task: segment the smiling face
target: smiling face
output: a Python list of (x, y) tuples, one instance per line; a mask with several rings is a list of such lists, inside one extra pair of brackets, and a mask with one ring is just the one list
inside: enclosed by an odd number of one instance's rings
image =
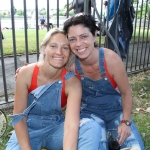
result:
[(87, 58), (89, 58), (90, 55), (94, 49), (94, 43), (96, 39), (96, 36), (93, 36), (92, 34), (87, 27), (82, 26), (84, 25), (78, 24), (80, 25), (75, 25), (70, 27), (68, 31), (68, 39), (72, 52), (80, 58), (78, 59), (83, 59), (83, 60)]
[(45, 61), (49, 63), (48, 64), (54, 68), (58, 68), (59, 69), (65, 66), (69, 58), (70, 54), (70, 52), (69, 43), (68, 43), (65, 35), (61, 33), (55, 33), (57, 34), (53, 34), (50, 39), (47, 43), (45, 49), (44, 48), (43, 52), (45, 56)]

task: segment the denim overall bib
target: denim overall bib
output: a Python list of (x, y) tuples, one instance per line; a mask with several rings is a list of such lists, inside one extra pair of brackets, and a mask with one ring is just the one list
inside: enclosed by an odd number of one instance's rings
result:
[[(82, 99), (81, 114), (81, 118), (92, 118), (97, 122), (99, 123), (101, 128), (100, 143), (100, 149), (104, 149), (105, 146), (104, 146), (107, 141), (106, 134), (107, 130), (110, 130), (117, 129), (122, 119), (122, 108), (121, 97), (120, 93), (115, 90), (107, 76), (104, 76), (106, 73), (104, 66), (104, 49), (100, 47), (99, 52), (99, 70), (102, 78), (98, 80), (93, 80), (85, 76), (80, 65), (78, 58), (76, 58), (75, 62), (76, 66), (76, 70), (77, 70), (81, 77), (80, 80), (81, 80), (82, 88)], [(122, 146), (122, 148), (125, 147), (131, 147), (131, 145), (135, 145), (134, 144), (139, 146), (139, 142), (142, 146), (144, 144), (143, 143), (137, 129), (132, 120), (131, 119), (132, 123), (131, 128), (132, 132), (131, 136), (128, 137)]]
[[(32, 148), (32, 150), (41, 150), (42, 147), (46, 147), (47, 149), (58, 150), (62, 150), (63, 144), (64, 121), (64, 115), (62, 114), (61, 105), (62, 82), (62, 80), (58, 80), (58, 81), (41, 86), (32, 91), (28, 96), (28, 108), (21, 114), (19, 114), (11, 116), (13, 119), (11, 123), (12, 127), (13, 126), (22, 119), (23, 119), (26, 115), (27, 119), (26, 121), (29, 133), (30, 140), (30, 144)], [(9, 141), (8, 141), (6, 150), (21, 150), (17, 140), (15, 132), (14, 132), (12, 136)], [(65, 79), (68, 80), (76, 74), (73, 72), (69, 72), (69, 73), (65, 75)]]

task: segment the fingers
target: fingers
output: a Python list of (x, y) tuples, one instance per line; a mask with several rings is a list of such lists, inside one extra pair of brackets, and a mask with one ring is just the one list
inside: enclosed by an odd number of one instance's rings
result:
[(120, 146), (121, 146), (126, 139), (127, 137), (131, 135), (131, 131), (130, 126), (128, 126), (125, 124), (120, 124), (118, 128), (118, 132), (119, 138), (118, 142)]
[(29, 64), (26, 62), (24, 62), (24, 66), (27, 66)]
[(15, 81), (17, 80), (17, 72), (14, 77)]

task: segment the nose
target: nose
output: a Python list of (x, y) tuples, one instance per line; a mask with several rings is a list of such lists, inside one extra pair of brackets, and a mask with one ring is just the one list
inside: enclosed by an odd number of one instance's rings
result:
[(77, 38), (76, 41), (76, 46), (78, 46), (82, 45), (82, 40), (79, 38)]
[(62, 54), (62, 50), (59, 46), (56, 51), (57, 54), (61, 55)]

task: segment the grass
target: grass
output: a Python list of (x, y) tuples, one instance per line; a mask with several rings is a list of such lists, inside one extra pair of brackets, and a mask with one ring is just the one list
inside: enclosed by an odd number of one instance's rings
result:
[[(13, 45), (12, 34), (12, 30), (3, 30), (3, 34), (6, 38), (7, 39), (3, 40), (3, 51), (4, 55), (12, 55), (14, 53), (13, 50)], [(16, 30), (15, 34), (16, 44), (16, 48), (17, 54), (24, 54), (25, 52), (25, 37), (24, 30)], [(28, 30), (27, 35), (28, 33), (28, 48), (30, 53), (35, 52), (36, 52), (36, 30)], [(47, 31), (48, 30), (39, 30), (39, 43), (41, 43), (43, 38), (45, 35)]]
[[(13, 50), (13, 45), (12, 34), (12, 30), (3, 30), (3, 34), (6, 38), (7, 39), (3, 40), (3, 51), (4, 55), (12, 55), (14, 53)], [(16, 30), (15, 33), (16, 44), (16, 48), (17, 54), (25, 54), (25, 37), (24, 30)], [(28, 45), (29, 53), (37, 52), (36, 51), (36, 30), (29, 29), (27, 30), (28, 38)], [(140, 38), (138, 38), (139, 32), (138, 27), (136, 30), (135, 38), (132, 38), (131, 42), (135, 41), (133, 42), (136, 42), (134, 43), (141, 42), (143, 41), (143, 39), (146, 40), (147, 38), (146, 39), (147, 34), (147, 30), (140, 29)], [(39, 32), (39, 44), (41, 43), (43, 38), (45, 35), (47, 31), (46, 29), (42, 30), (38, 30)], [(101, 44), (105, 43), (104, 42), (104, 37), (102, 37), (101, 40)], [(99, 43), (99, 38), (97, 38), (97, 43)], [(144, 38), (142, 37), (143, 35), (143, 30), (144, 32)], [(149, 32), (149, 36), (150, 38), (150, 30)], [(147, 39), (149, 40), (150, 40), (150, 39)], [(134, 37), (134, 34), (133, 35)]]
[[(8, 124), (7, 129), (5, 133), (0, 139), (0, 150), (4, 150), (5, 148), (5, 146), (9, 138), (9, 133), (14, 129), (9, 125)], [(8, 118), (8, 122), (10, 122), (10, 118)], [(7, 113), (7, 115), (8, 115), (8, 114)]]
[[(134, 121), (137, 127), (138, 128), (144, 142), (145, 148), (145, 150), (150, 150), (150, 112), (145, 112), (141, 110), (143, 110), (150, 109), (150, 70), (147, 70), (149, 71), (138, 73), (139, 74), (130, 75), (129, 78), (129, 82), (131, 86), (132, 90), (133, 100), (133, 105), (132, 118)], [(9, 132), (13, 129), (9, 125), (5, 134), (0, 140), (0, 150), (4, 150), (5, 149), (5, 145), (9, 138), (8, 136)], [(136, 108), (138, 108), (143, 108), (140, 110)]]
[(133, 75), (129, 76), (129, 81), (132, 89), (133, 101), (133, 106), (132, 117), (140, 132), (143, 140), (144, 142), (145, 148), (146, 150), (150, 150), (150, 111), (148, 112), (144, 111), (148, 109), (150, 110), (150, 75), (150, 69), (149, 71), (143, 72)]

